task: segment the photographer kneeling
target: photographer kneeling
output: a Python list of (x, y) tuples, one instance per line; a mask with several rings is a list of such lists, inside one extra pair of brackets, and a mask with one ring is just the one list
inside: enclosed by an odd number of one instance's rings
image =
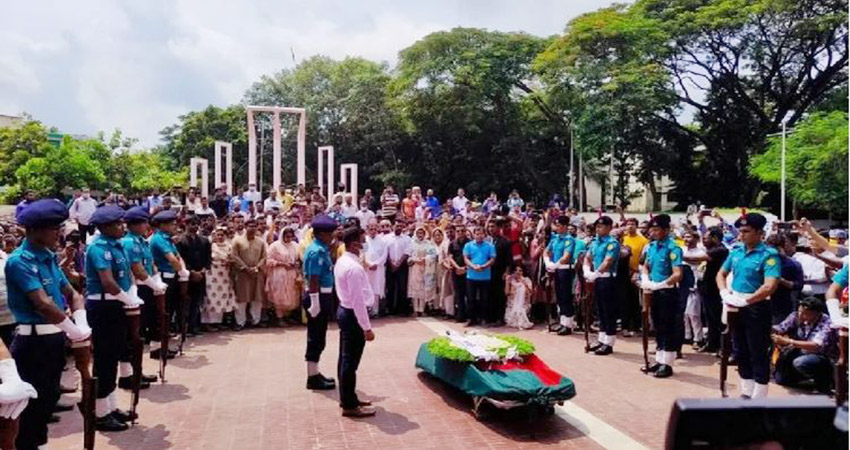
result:
[(773, 327), (773, 341), (780, 349), (780, 355), (775, 365), (774, 380), (780, 385), (793, 386), (805, 380), (813, 380), (818, 392), (828, 394), (832, 383), (832, 365), (829, 357), (834, 353), (834, 335), (830, 327), (830, 320), (823, 302), (816, 297), (807, 297), (799, 302), (798, 310), (792, 313), (779, 324)]

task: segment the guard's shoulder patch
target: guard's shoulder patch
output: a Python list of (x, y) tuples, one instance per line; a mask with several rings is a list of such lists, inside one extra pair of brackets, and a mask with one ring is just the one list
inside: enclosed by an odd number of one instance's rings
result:
[(674, 252), (670, 252), (669, 256), (670, 260), (676, 260), (677, 258), (677, 254)]
[(608, 250), (613, 250), (614, 248), (614, 244), (612, 243), (613, 244), (608, 244), (607, 249)]
[(769, 266), (774, 266), (777, 264), (776, 257), (772, 256), (767, 259), (766, 264)]

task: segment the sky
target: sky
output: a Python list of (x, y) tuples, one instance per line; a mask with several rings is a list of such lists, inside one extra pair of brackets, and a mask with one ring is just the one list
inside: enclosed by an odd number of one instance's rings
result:
[(429, 33), (459, 26), (504, 31), (522, 31), (541, 36), (561, 33), (569, 19), (614, 3), (607, 0), (431, 0), (427, 2), (408, 0), (154, 0), (99, 0), (4, 1), (0, 18), (0, 114), (15, 115), (25, 112), (46, 124), (67, 133), (90, 135), (119, 128), (126, 136), (138, 138), (142, 147), (159, 144), (159, 130), (176, 122), (179, 115), (211, 105), (222, 106), (239, 102), (245, 90), (263, 75), (294, 66), (292, 51), (298, 61), (320, 53), (337, 59), (356, 55), (395, 65), (398, 52)]

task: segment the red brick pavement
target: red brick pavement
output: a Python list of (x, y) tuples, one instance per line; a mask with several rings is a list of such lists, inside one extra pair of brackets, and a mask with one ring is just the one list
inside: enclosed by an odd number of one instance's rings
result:
[[(191, 340), (184, 357), (169, 361), (166, 384), (157, 383), (144, 392), (139, 407), (141, 418), (135, 428), (121, 433), (98, 434), (98, 448), (141, 449), (314, 449), (433, 448), (441, 449), (558, 447), (563, 448), (599, 448), (596, 442), (558, 416), (542, 418), (532, 423), (522, 414), (497, 414), (488, 422), (479, 422), (470, 414), (471, 400), (414, 368), (417, 347), (435, 333), (426, 325), (431, 319), (387, 319), (376, 322), (376, 341), (368, 343), (358, 376), (358, 390), (379, 409), (376, 418), (354, 420), (340, 417), (336, 391), (313, 393), (304, 388), (306, 370), (303, 358), (306, 336), (305, 328), (259, 329), (234, 333), (213, 333)], [(583, 336), (558, 337), (537, 329), (515, 333), (534, 341), (541, 359), (576, 382), (577, 396), (572, 402), (642, 444), (655, 449), (663, 446), (665, 426), (673, 400), (678, 397), (718, 397), (716, 360), (711, 356), (686, 353), (686, 359), (678, 361), (673, 379), (656, 380), (639, 372), (642, 362), (640, 338), (619, 339), (613, 355), (603, 357), (583, 354)], [(80, 415), (69, 411), (50, 430), (50, 449), (79, 449), (82, 443)], [(321, 367), (326, 375), (335, 376), (338, 334), (332, 329)], [(788, 395), (786, 391), (772, 384), (771, 395)], [(155, 373), (156, 364), (146, 359), (147, 373)], [(130, 398), (123, 390), (119, 395), (123, 408)], [(454, 323), (438, 322), (458, 328)]]

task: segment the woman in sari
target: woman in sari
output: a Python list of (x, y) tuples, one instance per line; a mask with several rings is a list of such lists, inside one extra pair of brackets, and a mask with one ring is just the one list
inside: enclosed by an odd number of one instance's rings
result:
[(224, 314), (235, 311), (236, 300), (231, 281), (230, 272), (230, 260), (231, 248), (230, 243), (226, 236), (226, 227), (218, 227), (213, 233), (213, 241), (211, 245), (211, 256), (212, 264), (205, 278), (207, 295), (203, 304), (201, 318), (203, 323), (208, 329), (213, 328), (222, 323)]
[(414, 239), (411, 245), (411, 252), (408, 262), (410, 266), (408, 278), (408, 296), (413, 302), (414, 311), (418, 317), (423, 315), (427, 305), (436, 299), (436, 270), (438, 254), (436, 246), (427, 238), (427, 234), (424, 228), (420, 226), (414, 231)]
[(451, 257), (449, 253), (449, 239), (445, 239), (443, 230), (436, 227), (432, 233), (432, 237), (434, 244), (437, 248), (438, 256), (436, 269), (437, 291), (437, 300), (436, 308), (447, 316), (453, 316), (455, 312), (454, 309), (454, 295), (453, 284), (451, 275), (452, 267), (449, 261)]
[(266, 260), (266, 289), (268, 302), (274, 307), (276, 317), (278, 322), (300, 307), (298, 282), (300, 277), (299, 249), (294, 240), (295, 234), (293, 228), (287, 227), (282, 230), (280, 239), (275, 241), (269, 248)]

